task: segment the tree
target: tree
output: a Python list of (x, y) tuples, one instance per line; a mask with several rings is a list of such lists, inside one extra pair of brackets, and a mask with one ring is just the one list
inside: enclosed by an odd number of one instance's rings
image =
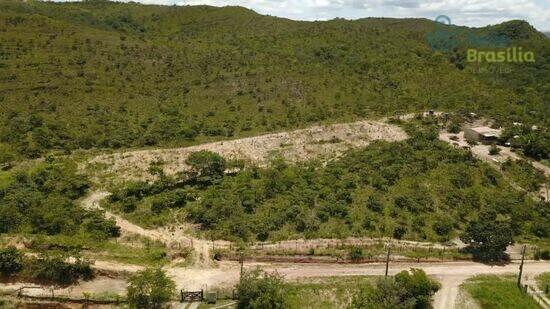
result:
[(18, 272), (23, 268), (23, 254), (14, 247), (7, 247), (9, 248), (0, 249), (0, 274), (3, 276), (9, 276)]
[(284, 285), (282, 277), (276, 273), (267, 273), (259, 269), (256, 269), (252, 271), (245, 271), (237, 287), (238, 299), (237, 307), (240, 309), (272, 308), (270, 309), (285, 308), (285, 301), (283, 289)]
[(507, 260), (508, 256), (505, 252), (507, 246), (513, 244), (513, 231), (510, 222), (497, 218), (496, 212), (489, 211), (482, 214), (478, 220), (469, 222), (465, 231), (459, 238), (468, 245), (468, 249), (474, 256), (478, 260), (486, 262), (495, 262)]
[(129, 279), (129, 284), (127, 288), (127, 297), (130, 308), (148, 308), (155, 309), (164, 307), (166, 303), (170, 301), (175, 292), (175, 284), (160, 268), (149, 268), (137, 273)]
[(198, 151), (190, 154), (186, 160), (186, 164), (190, 167), (189, 173), (190, 177), (200, 183), (206, 184), (210, 184), (223, 177), (226, 167), (226, 160), (218, 154), (213, 152), (207, 151)]

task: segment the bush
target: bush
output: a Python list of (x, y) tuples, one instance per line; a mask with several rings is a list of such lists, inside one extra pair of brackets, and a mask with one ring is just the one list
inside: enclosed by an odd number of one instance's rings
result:
[(374, 288), (368, 287), (363, 287), (353, 296), (351, 304), (349, 305), (349, 309), (390, 309), (413, 308), (414, 302), (410, 299), (403, 299), (402, 297), (406, 292), (403, 287), (399, 286), (393, 279), (381, 279), (377, 280)]
[[(62, 254), (46, 254), (38, 258), (29, 259), (26, 264), (24, 272), (25, 272), (25, 276), (47, 284), (69, 285), (75, 283), (78, 279), (89, 280), (93, 278), (93, 271), (90, 266), (89, 262), (78, 257), (73, 257)], [(74, 261), (68, 263), (68, 260), (73, 259)]]
[(23, 267), (23, 262), (24, 257), (22, 253), (18, 251), (15, 247), (7, 247), (9, 248), (0, 249), (0, 274), (3, 276), (10, 276), (20, 271)]
[(245, 271), (237, 287), (238, 299), (237, 308), (241, 309), (264, 308), (285, 308), (285, 299), (283, 291), (284, 285), (282, 277), (275, 273), (270, 274), (258, 269), (251, 271)]
[(133, 196), (130, 196), (123, 199), (121, 205), (121, 210), (125, 213), (131, 213), (135, 211), (137, 207), (138, 200), (137, 198)]
[(431, 298), (440, 287), (440, 284), (427, 277), (424, 271), (420, 269), (412, 269), (409, 271), (403, 271), (399, 273), (393, 278), (382, 278), (377, 281), (375, 287), (362, 287), (353, 297), (349, 309), (376, 309), (413, 308), (418, 309), (431, 308)]
[(447, 128), (448, 132), (455, 134), (457, 134), (461, 131), (461, 127), (460, 123), (454, 122), (454, 121), (450, 123)]
[(405, 227), (401, 226), (400, 226), (396, 228), (393, 233), (393, 238), (400, 240), (401, 240), (406, 233), (407, 231)]
[(163, 308), (165, 304), (171, 300), (175, 292), (175, 284), (160, 268), (149, 268), (135, 274), (129, 280), (129, 284), (127, 288), (127, 297), (128, 303), (131, 308), (150, 308), (152, 309)]
[(402, 271), (395, 276), (396, 283), (404, 288), (406, 292), (405, 297), (409, 299), (414, 299), (415, 303), (414, 308), (430, 308), (431, 298), (440, 287), (440, 284), (429, 278), (423, 270), (414, 268), (409, 271)]
[(352, 261), (360, 261), (360, 260), (364, 259), (364, 253), (362, 248), (360, 247), (353, 247), (350, 249), (349, 256)]
[(534, 255), (534, 259), (537, 260), (550, 260), (550, 250), (541, 250), (537, 249)]
[(501, 149), (494, 144), (493, 143), (490, 147), (489, 152), (490, 155), (498, 155), (501, 151)]

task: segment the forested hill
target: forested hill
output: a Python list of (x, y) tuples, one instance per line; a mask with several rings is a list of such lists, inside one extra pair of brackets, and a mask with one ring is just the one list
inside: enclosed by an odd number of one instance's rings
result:
[[(339, 19), (322, 22), (302, 22), (260, 15), (250, 10), (238, 7), (217, 8), (205, 6), (186, 7), (151, 6), (93, 1), (70, 3), (23, 2), (2, 0), (0, 6), (0, 163), (24, 156), (37, 157), (52, 149), (70, 150), (79, 148), (104, 147), (109, 148), (183, 144), (304, 126), (313, 122), (336, 121), (421, 110), (428, 108), (473, 111), (491, 116), (503, 122), (516, 121), (548, 126), (550, 41), (524, 21), (513, 21), (490, 27), (473, 29), (441, 25), (425, 19), (391, 19), (369, 18), (353, 21)], [(427, 39), (437, 29), (476, 36), (491, 34), (505, 35), (513, 40), (508, 45), (535, 51), (537, 62), (516, 64), (470, 64), (465, 61), (467, 44), (462, 43), (448, 52), (434, 52)]]

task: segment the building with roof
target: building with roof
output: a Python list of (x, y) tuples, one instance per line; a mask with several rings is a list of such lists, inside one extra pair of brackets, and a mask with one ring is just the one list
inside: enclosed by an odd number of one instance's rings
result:
[(485, 144), (492, 144), (497, 142), (500, 137), (502, 133), (502, 129), (495, 129), (488, 127), (474, 127), (465, 129), (464, 133), (464, 137), (468, 140), (479, 142)]

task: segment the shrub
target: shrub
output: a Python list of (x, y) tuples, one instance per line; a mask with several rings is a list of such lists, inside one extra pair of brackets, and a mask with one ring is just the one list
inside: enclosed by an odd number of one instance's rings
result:
[(354, 247), (350, 248), (349, 256), (352, 261), (359, 261), (363, 259), (364, 259), (364, 253), (362, 248), (360, 247)]
[(405, 294), (404, 288), (396, 284), (395, 280), (391, 279), (381, 279), (377, 280), (374, 288), (368, 287), (363, 287), (353, 296), (351, 304), (349, 305), (349, 309), (385, 309), (408, 308), (413, 308), (413, 300), (409, 299), (405, 300), (401, 296)]
[(126, 213), (130, 213), (135, 211), (137, 207), (138, 200), (136, 197), (132, 196), (128, 197), (127, 197), (122, 200), (121, 207), (122, 211)]
[[(79, 257), (72, 257), (61, 254), (46, 254), (41, 257), (30, 259), (27, 261), (25, 269), (26, 276), (44, 283), (50, 284), (67, 285), (73, 284), (79, 279), (89, 280), (93, 278), (93, 272), (88, 261), (80, 259)], [(68, 262), (69, 259), (74, 259), (74, 262)]]
[(397, 284), (403, 287), (406, 292), (405, 294), (405, 298), (410, 299), (414, 299), (415, 304), (413, 308), (430, 308), (431, 298), (440, 287), (440, 284), (430, 279), (423, 270), (414, 268), (409, 271), (402, 271), (395, 276), (395, 280)]
[(241, 309), (264, 308), (285, 308), (285, 300), (283, 291), (284, 285), (282, 277), (276, 273), (267, 273), (259, 269), (251, 271), (245, 271), (237, 287), (238, 299), (237, 308)]
[(154, 309), (159, 308), (163, 308), (166, 303), (170, 301), (175, 292), (175, 284), (160, 268), (149, 268), (137, 273), (129, 279), (129, 284), (127, 288), (127, 297), (128, 303), (131, 308), (150, 308)]
[(405, 227), (401, 226), (399, 226), (394, 230), (393, 235), (394, 238), (397, 239), (401, 240), (406, 233), (407, 231)]
[(440, 287), (440, 284), (428, 278), (424, 271), (420, 269), (411, 269), (411, 271), (403, 271), (399, 273), (393, 278), (382, 278), (377, 281), (374, 288), (368, 286), (362, 287), (353, 297), (349, 309), (376, 309), (413, 308), (418, 309), (431, 308), (431, 298)]
[(550, 250), (541, 250), (537, 249), (534, 255), (534, 259), (537, 260), (550, 260)]
[(450, 123), (447, 128), (448, 132), (456, 134), (460, 132), (461, 131), (461, 127), (460, 123), (454, 122), (454, 121)]
[(493, 143), (490, 147), (489, 152), (490, 155), (498, 155), (501, 151), (501, 149), (494, 144)]
[(9, 276), (18, 272), (23, 268), (23, 254), (14, 247), (7, 247), (9, 248), (0, 249), (0, 274), (3, 276)]

